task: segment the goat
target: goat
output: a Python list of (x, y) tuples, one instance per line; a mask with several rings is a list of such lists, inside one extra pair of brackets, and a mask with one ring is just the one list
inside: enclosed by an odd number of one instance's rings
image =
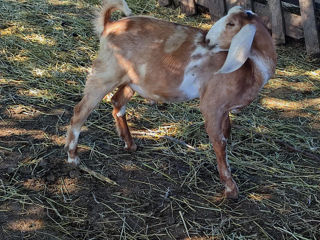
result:
[[(126, 121), (125, 110), (126, 104), (136, 92), (145, 98), (155, 101), (168, 102), (176, 102), (200, 98), (200, 108), (205, 120), (205, 127), (215, 151), (220, 180), (225, 187), (224, 194), (225, 198), (238, 198), (238, 186), (232, 178), (226, 154), (226, 145), (231, 129), (229, 111), (240, 109), (252, 102), (257, 95), (259, 91), (274, 73), (276, 62), (276, 53), (270, 34), (257, 15), (250, 11), (246, 11), (239, 7), (234, 7), (229, 10), (228, 14), (215, 23), (208, 32), (199, 29), (173, 23), (144, 16), (130, 16), (131, 12), (124, 0), (105, 0), (101, 11), (95, 23), (95, 27), (100, 39), (100, 47), (97, 58), (93, 63), (92, 72), (88, 75), (82, 100), (75, 106), (73, 115), (67, 134), (65, 147), (68, 153), (68, 162), (78, 164), (77, 145), (81, 127), (89, 115), (106, 94), (113, 90), (119, 88), (112, 98), (113, 110), (113, 115), (118, 133), (125, 143), (125, 149), (135, 151), (137, 147), (132, 138)], [(128, 16), (116, 21), (110, 21), (110, 15), (116, 9), (120, 10)]]

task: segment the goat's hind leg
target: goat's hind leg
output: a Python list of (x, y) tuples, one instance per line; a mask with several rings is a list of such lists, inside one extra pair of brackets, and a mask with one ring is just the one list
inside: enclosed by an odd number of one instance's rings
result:
[(125, 86), (121, 86), (112, 98), (113, 110), (112, 114), (115, 120), (116, 127), (120, 137), (124, 140), (125, 144), (125, 149), (131, 151), (136, 151), (137, 147), (133, 140), (128, 127), (125, 114), (126, 105), (127, 103), (134, 94), (134, 91), (127, 85), (123, 85)]
[(119, 82), (111, 81), (104, 81), (101, 79), (95, 78), (95, 76), (89, 76), (85, 86), (84, 95), (81, 101), (76, 105), (74, 109), (74, 113), (70, 123), (70, 126), (67, 132), (65, 147), (68, 154), (68, 162), (70, 163), (79, 164), (79, 158), (77, 154), (77, 148), (78, 140), (81, 128), (84, 123), (90, 114), (106, 94), (116, 88)]

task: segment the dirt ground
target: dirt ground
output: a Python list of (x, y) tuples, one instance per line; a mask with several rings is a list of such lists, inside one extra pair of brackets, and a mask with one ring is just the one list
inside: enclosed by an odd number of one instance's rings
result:
[[(97, 52), (98, 40), (93, 34), (91, 23), (93, 6), (100, 1), (34, 0), (26, 1), (1, 0), (0, 5), (0, 239), (198, 239), (320, 239), (320, 59), (306, 56), (302, 42), (291, 41), (285, 46), (278, 47), (278, 64), (276, 74), (264, 88), (257, 100), (239, 114), (231, 115), (233, 130), (228, 149), (228, 155), (234, 177), (239, 186), (240, 196), (237, 201), (223, 199), (221, 195), (223, 188), (220, 184), (213, 151), (205, 131), (197, 100), (178, 104), (152, 104), (136, 95), (128, 105), (127, 117), (138, 147), (138, 152), (130, 153), (123, 150), (123, 143), (115, 132), (109, 95), (89, 118), (80, 137), (80, 157), (84, 168), (74, 167), (66, 163), (66, 154), (63, 149), (65, 132), (71, 117), (74, 105), (80, 100), (87, 72)], [(205, 14), (195, 17), (185, 17), (179, 10), (160, 8), (154, 1), (140, 0), (129, 0), (129, 5), (136, 14), (146, 14), (181, 23), (203, 28), (210, 28), (210, 18)], [(108, 183), (100, 176), (105, 176), (117, 184)]]

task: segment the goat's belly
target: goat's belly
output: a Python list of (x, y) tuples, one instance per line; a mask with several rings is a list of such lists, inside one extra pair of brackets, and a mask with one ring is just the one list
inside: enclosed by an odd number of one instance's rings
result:
[(169, 88), (171, 89), (166, 88), (158, 89), (159, 88), (148, 89), (141, 85), (131, 83), (133, 84), (128, 85), (136, 92), (141, 96), (147, 99), (153, 100), (157, 102), (179, 102), (189, 100), (195, 98), (197, 98), (199, 95), (197, 88), (195, 86), (191, 86), (187, 87), (183, 83), (177, 88)]

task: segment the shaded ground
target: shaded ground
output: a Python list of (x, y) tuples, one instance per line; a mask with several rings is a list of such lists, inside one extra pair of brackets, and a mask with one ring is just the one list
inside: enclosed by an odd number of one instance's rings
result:
[[(131, 154), (122, 150), (123, 146), (114, 129), (108, 97), (90, 117), (80, 139), (82, 161), (88, 168), (115, 181), (118, 185), (110, 185), (83, 171), (65, 164), (66, 155), (63, 150), (64, 136), (74, 105), (80, 100), (87, 70), (95, 56), (98, 42), (91, 29), (92, 7), (97, 1), (44, 1), (40, 0), (20, 1), (1, 0), (0, 5), (0, 224), (0, 239), (187, 239), (191, 237), (195, 239), (320, 239), (320, 169), (319, 165), (320, 93), (320, 77), (319, 60), (306, 57), (303, 44), (294, 43), (278, 48), (279, 62), (276, 75), (265, 88), (255, 102), (238, 115), (232, 115), (233, 125), (232, 139), (228, 153), (234, 177), (240, 187), (240, 199), (236, 201), (224, 201), (220, 195), (222, 188), (219, 182), (214, 153), (210, 147), (197, 101), (179, 104), (151, 105), (140, 97), (135, 96), (128, 106), (128, 120), (139, 148), (136, 153)], [(194, 18), (186, 18), (177, 11), (156, 7), (154, 1), (132, 0), (128, 3), (136, 14), (150, 14), (174, 21), (204, 28), (210, 27), (209, 17), (205, 15)], [(195, 151), (162, 136), (170, 136), (185, 142), (199, 150)]]

